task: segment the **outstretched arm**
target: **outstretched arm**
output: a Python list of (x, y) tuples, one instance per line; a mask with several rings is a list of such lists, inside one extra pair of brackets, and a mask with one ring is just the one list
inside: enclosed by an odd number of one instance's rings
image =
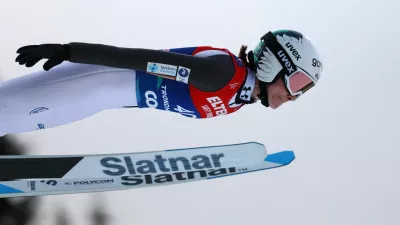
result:
[[(203, 91), (215, 91), (225, 86), (235, 73), (234, 64), (229, 55), (219, 55), (208, 57), (194, 57), (194, 56), (159, 50), (144, 49), (136, 48), (124, 48), (99, 44), (73, 42), (71, 43), (62, 45), (58, 44), (48, 44), (24, 47), (18, 50), (21, 55), (17, 57), (16, 61), (29, 67), (34, 66), (40, 59), (47, 58), (50, 60), (44, 64), (44, 69), (47, 70), (65, 60), (77, 63), (100, 65), (118, 68), (123, 68), (146, 72), (148, 63), (152, 62), (185, 67), (190, 69), (190, 74), (188, 83)], [(166, 77), (171, 79), (175, 79), (175, 77)]]

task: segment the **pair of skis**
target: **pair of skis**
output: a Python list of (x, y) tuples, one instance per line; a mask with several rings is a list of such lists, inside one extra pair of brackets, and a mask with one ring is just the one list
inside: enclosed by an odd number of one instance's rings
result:
[(19, 156), (0, 156), (0, 198), (11, 197), (52, 195), (109, 191), (167, 185), (204, 180), (275, 168), (290, 164), (295, 158), (293, 151), (284, 151), (268, 155), (264, 145), (256, 142), (250, 142), (239, 144), (159, 151), (147, 152), (92, 155), (40, 156), (23, 155)]

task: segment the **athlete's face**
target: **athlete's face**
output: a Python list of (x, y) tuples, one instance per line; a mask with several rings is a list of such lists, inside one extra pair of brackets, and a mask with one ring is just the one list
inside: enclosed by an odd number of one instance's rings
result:
[(279, 78), (275, 83), (268, 85), (267, 92), (268, 90), (268, 100), (270, 108), (275, 109), (282, 105), (282, 104), (286, 102), (295, 100), (297, 98), (295, 97), (290, 95), (290, 94), (286, 88), (285, 84), (282, 78)]

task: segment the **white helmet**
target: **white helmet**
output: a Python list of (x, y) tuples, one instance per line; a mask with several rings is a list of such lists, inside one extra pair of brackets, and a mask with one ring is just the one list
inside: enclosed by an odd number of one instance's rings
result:
[(273, 32), (269, 32), (262, 37), (260, 42), (253, 51), (253, 59), (256, 75), (260, 82), (260, 94), (259, 96), (263, 105), (268, 106), (268, 101), (266, 85), (275, 82), (278, 77), (283, 77), (287, 88), (291, 96), (299, 96), (304, 93), (316, 84), (321, 75), (323, 66), (322, 61), (315, 47), (311, 42), (309, 38), (296, 31), (290, 30), (281, 30)]

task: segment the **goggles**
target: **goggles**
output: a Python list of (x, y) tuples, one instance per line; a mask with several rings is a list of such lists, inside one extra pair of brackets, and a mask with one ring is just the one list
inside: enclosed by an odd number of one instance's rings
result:
[(285, 75), (284, 77), (284, 81), (287, 89), (291, 95), (297, 97), (303, 94), (315, 85), (314, 81), (311, 78), (306, 72), (301, 69), (298, 69), (298, 71), (296, 71), (289, 75)]

